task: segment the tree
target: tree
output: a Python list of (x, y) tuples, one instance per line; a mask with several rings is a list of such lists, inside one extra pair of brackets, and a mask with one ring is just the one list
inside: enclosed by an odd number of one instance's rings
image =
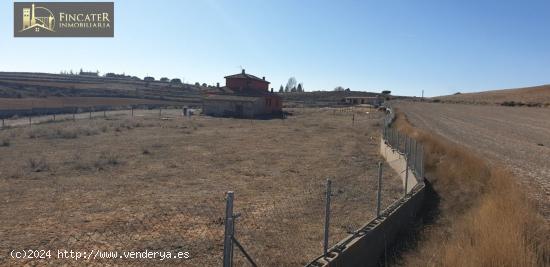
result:
[(163, 77), (159, 80), (162, 82), (169, 82), (169, 78), (165, 77)]
[(294, 77), (290, 77), (288, 81), (286, 86), (285, 87), (285, 92), (287, 92), (291, 91), (291, 89), (296, 87), (297, 82), (295, 78)]
[(381, 92), (383, 95), (387, 95), (391, 94), (391, 91), (387, 90), (385, 90)]
[(345, 91), (345, 89), (341, 86), (336, 86), (338, 87), (334, 88), (334, 91), (341, 92), (341, 91)]
[(297, 92), (297, 88), (295, 87), (294, 86), (291, 90), (291, 92)]
[(175, 78), (171, 80), (170, 83), (175, 84), (181, 84), (182, 83), (181, 79)]
[(203, 82), (202, 87), (207, 87), (207, 85), (208, 84), (204, 83)]
[(283, 93), (284, 91), (282, 84), (279, 89), (279, 93)]
[(302, 83), (299, 83), (297, 88), (297, 92), (304, 92)]

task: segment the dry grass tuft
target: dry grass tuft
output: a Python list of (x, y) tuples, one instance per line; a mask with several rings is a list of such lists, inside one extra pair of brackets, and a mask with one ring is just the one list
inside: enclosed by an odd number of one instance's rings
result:
[(30, 129), (27, 133), (28, 137), (32, 139), (42, 138), (51, 139), (75, 139), (81, 136), (90, 136), (98, 134), (99, 130), (93, 127), (87, 126), (82, 126), (64, 127), (57, 125), (53, 126), (43, 126), (37, 127)]
[(144, 147), (140, 150), (142, 150), (142, 154), (145, 155), (150, 155), (151, 153), (151, 152), (148, 148), (144, 148)]
[(114, 166), (118, 165), (122, 163), (116, 154), (111, 152), (105, 152), (101, 153), (99, 158), (95, 161), (94, 166), (95, 167), (99, 170), (103, 170), (107, 166)]
[(438, 136), (413, 127), (407, 120), (404, 114), (399, 113), (396, 122), (396, 127), (423, 143), (425, 150), (427, 178), (440, 198), (440, 216), (438, 222), (423, 231), (417, 251), (404, 254), (404, 264), (412, 266), (546, 266), (550, 261), (549, 228), (512, 175), (499, 166), (489, 167), (483, 159), (457, 145), (447, 141)]
[(32, 172), (41, 172), (49, 170), (49, 166), (45, 159), (46, 158), (41, 157), (39, 158), (31, 158), (27, 160), (26, 165), (27, 169)]

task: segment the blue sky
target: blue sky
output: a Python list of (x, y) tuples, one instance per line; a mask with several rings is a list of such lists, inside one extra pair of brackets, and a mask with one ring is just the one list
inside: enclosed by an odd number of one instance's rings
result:
[(3, 1), (0, 8), (0, 55), (0, 71), (58, 72), (62, 70), (95, 70), (145, 76), (183, 78), (185, 82), (223, 83), (223, 76), (240, 72), (241, 65), (250, 73), (266, 77), (276, 89), (293, 75), (308, 90), (332, 90), (335, 86), (367, 91), (391, 90), (394, 94), (409, 95), (420, 95), (423, 89), (428, 96), (465, 92), (546, 84), (550, 82), (550, 1), (430, 0), (331, 1), (311, 0), (169, 0), (151, 1), (115, 0), (115, 38), (13, 38), (13, 2)]

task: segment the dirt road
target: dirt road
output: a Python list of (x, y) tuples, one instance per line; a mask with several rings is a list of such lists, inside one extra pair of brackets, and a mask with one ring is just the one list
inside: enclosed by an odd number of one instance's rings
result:
[(493, 164), (503, 164), (517, 176), (528, 189), (537, 202), (545, 218), (550, 218), (550, 110), (542, 108), (529, 108), (467, 105), (453, 104), (399, 102), (394, 105), (406, 113), (409, 119), (415, 126), (427, 129), (465, 146), (486, 157)]

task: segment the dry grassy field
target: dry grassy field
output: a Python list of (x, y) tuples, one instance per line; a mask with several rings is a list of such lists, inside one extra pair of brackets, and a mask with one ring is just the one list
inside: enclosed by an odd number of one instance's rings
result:
[[(235, 190), (235, 211), (242, 214), (236, 222), (236, 236), (260, 266), (301, 266), (321, 253), (325, 179), (333, 179), (333, 211), (330, 240), (333, 244), (372, 218), (375, 210), (377, 162), (381, 160), (378, 153), (381, 114), (359, 111), (353, 126), (350, 113), (340, 113), (325, 109), (299, 109), (285, 120), (243, 120), (198, 116), (165, 120), (144, 117), (131, 119), (124, 115), (93, 119), (44, 123), (27, 127), (0, 130), (0, 265), (45, 264), (56, 265), (157, 265), (159, 260), (98, 260), (82, 261), (60, 260), (11, 260), (8, 253), (13, 249), (42, 249), (144, 251), (189, 251), (192, 258), (188, 260), (166, 260), (163, 264), (183, 266), (217, 266), (221, 264), (225, 191)], [(384, 177), (383, 205), (386, 206), (401, 196), (399, 179), (386, 165)], [(242, 256), (236, 251), (237, 266), (243, 265)]]
[[(433, 204), (431, 213), (435, 215), (435, 221), (426, 220), (412, 243), (412, 249), (404, 252), (397, 260), (399, 265), (412, 266), (548, 266), (550, 259), (550, 226), (537, 207), (547, 205), (547, 199), (538, 199), (533, 197), (533, 191), (526, 190), (518, 181), (526, 181), (530, 179), (512, 174), (510, 167), (497, 160), (487, 160), (483, 153), (471, 147), (473, 140), (482, 139), (483, 132), (477, 133), (475, 128), (455, 129), (446, 132), (445, 122), (460, 124), (454, 121), (452, 116), (444, 112), (445, 106), (418, 105), (408, 108), (400, 102), (395, 125), (399, 130), (411, 136), (423, 144), (425, 155), (426, 178), (434, 192), (427, 205)], [(453, 130), (470, 139), (460, 142), (447, 138)], [(463, 120), (474, 120), (478, 117), (488, 119), (483, 114), (463, 113)], [(502, 142), (501, 146), (513, 146), (519, 144)], [(506, 135), (506, 132), (496, 132), (492, 135), (497, 136)], [(437, 123), (440, 116), (443, 123)], [(492, 152), (499, 152), (493, 148)], [(413, 126), (410, 121), (416, 122)]]
[(401, 102), (396, 105), (401, 111), (406, 113), (410, 121), (416, 126), (440, 135), (452, 141), (465, 146), (481, 155), (485, 156), (490, 162), (503, 165), (513, 172), (530, 191), (533, 198), (537, 200), (546, 218), (550, 218), (550, 113), (547, 109), (533, 108), (461, 105)]
[(0, 98), (0, 110), (5, 109), (14, 110), (21, 109), (46, 108), (81, 107), (79, 108), (101, 106), (110, 106), (117, 107), (122, 106), (152, 104), (165, 105), (181, 105), (180, 102), (156, 100), (145, 99), (127, 98), (89, 97), (49, 97), (47, 98)]
[(465, 93), (453, 95), (437, 97), (435, 99), (439, 101), (453, 103), (476, 104), (487, 104), (510, 105), (532, 105), (544, 107), (550, 107), (550, 85), (544, 85), (540, 86), (513, 89), (497, 90), (474, 93)]

